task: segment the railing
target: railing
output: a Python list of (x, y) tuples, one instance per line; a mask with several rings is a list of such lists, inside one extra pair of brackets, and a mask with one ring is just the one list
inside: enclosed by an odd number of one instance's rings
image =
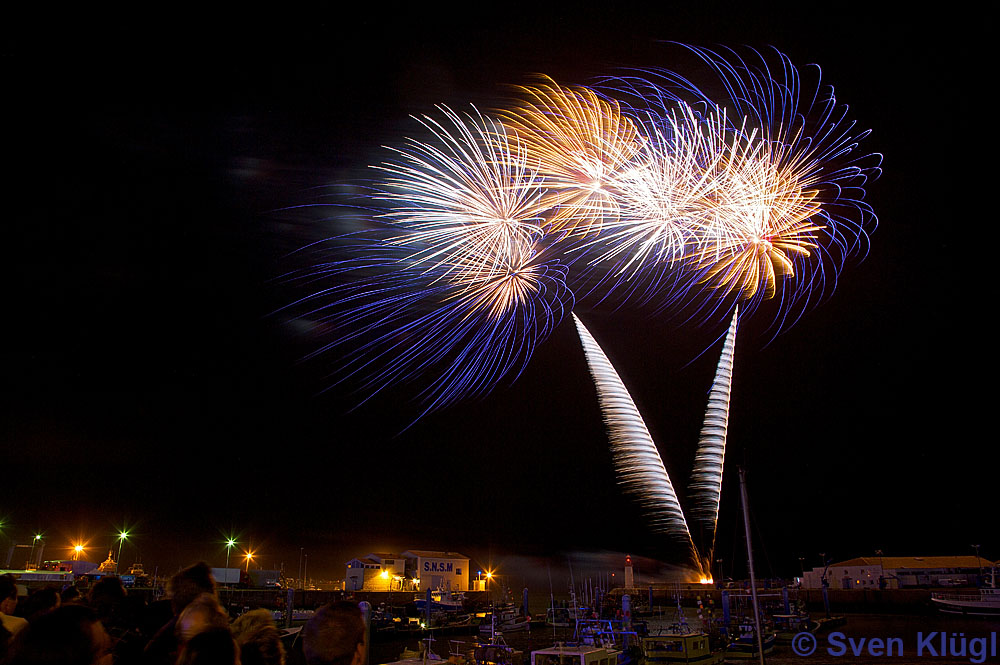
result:
[(983, 595), (975, 594), (958, 594), (940, 593), (936, 592), (932, 594), (932, 599), (965, 602), (977, 602), (984, 599)]

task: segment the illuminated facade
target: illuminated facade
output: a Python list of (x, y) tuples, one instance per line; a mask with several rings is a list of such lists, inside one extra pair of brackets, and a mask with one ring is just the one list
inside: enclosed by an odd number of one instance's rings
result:
[[(980, 573), (988, 574), (994, 563), (986, 559), (968, 555), (956, 556), (903, 557), (885, 556), (860, 557), (837, 563), (831, 563), (826, 570), (826, 579), (830, 589), (878, 589), (976, 586)], [(822, 588), (823, 567), (819, 567), (804, 573), (802, 588)]]
[(456, 552), (416, 550), (407, 550), (401, 554), (407, 561), (407, 571), (411, 578), (416, 578), (416, 588), (421, 591), (429, 589), (434, 590), (469, 591), (469, 557)]
[(397, 591), (414, 590), (416, 586), (411, 576), (407, 577), (406, 560), (403, 556), (398, 554), (373, 552), (362, 557), (353, 559), (347, 563), (344, 590), (384, 591)]
[(408, 550), (400, 554), (375, 552), (347, 561), (344, 588), (349, 591), (423, 591), (427, 590), (470, 591), (469, 580), (470, 558), (457, 552), (418, 550)]

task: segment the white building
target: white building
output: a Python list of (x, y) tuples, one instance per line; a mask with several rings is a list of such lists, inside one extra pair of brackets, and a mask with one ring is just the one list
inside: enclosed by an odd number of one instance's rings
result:
[(469, 557), (456, 552), (416, 550), (407, 550), (401, 554), (407, 561), (407, 575), (417, 580), (416, 585), (418, 590), (422, 591), (428, 589), (436, 590), (469, 591)]
[[(989, 560), (970, 555), (954, 556), (906, 557), (876, 556), (860, 557), (832, 564), (826, 569), (826, 578), (830, 588), (838, 589), (883, 588), (976, 586), (980, 571), (987, 574), (994, 564)], [(802, 588), (821, 588), (824, 568), (818, 567), (804, 573)]]
[(406, 558), (399, 554), (374, 552), (347, 562), (345, 578), (345, 590), (384, 591), (417, 590), (412, 578), (406, 576)]
[(350, 560), (346, 565), (344, 590), (381, 591), (422, 591), (426, 590), (469, 591), (469, 557), (456, 552), (417, 550), (408, 550), (400, 554), (375, 552)]

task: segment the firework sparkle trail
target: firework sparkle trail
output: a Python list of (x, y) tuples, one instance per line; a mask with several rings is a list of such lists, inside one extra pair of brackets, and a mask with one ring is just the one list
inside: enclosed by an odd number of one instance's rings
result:
[(652, 531), (666, 535), (688, 547), (692, 563), (700, 568), (701, 564), (678, 498), (658, 450), (627, 389), (604, 352), (575, 313), (573, 317), (597, 392), (601, 409), (608, 431), (615, 468), (622, 485), (637, 501), (648, 518)]
[(711, 571), (718, 519), (726, 448), (734, 353), (738, 323), (738, 306), (734, 312), (717, 367), (706, 410), (689, 484), (689, 514), (698, 539), (698, 549), (701, 555), (703, 570)]

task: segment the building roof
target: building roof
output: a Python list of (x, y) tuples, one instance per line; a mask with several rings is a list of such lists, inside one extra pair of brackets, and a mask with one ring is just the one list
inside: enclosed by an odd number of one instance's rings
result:
[(356, 561), (363, 564), (380, 565), (380, 562), (374, 560), (366, 557), (357, 557), (347, 562), (347, 565)]
[(469, 560), (471, 558), (458, 552), (435, 551), (421, 550), (408, 550), (403, 552), (403, 556), (407, 556), (407, 555), (415, 557), (432, 558)]
[(366, 558), (373, 559), (378, 559), (382, 560), (389, 559), (398, 559), (403, 558), (401, 555), (392, 553), (382, 552), (373, 552), (366, 555)]
[(830, 568), (841, 567), (871, 566), (876, 567), (880, 565), (885, 569), (928, 569), (951, 568), (977, 568), (981, 566), (985, 568), (994, 565), (990, 560), (972, 555), (962, 555), (958, 556), (899, 557), (885, 556), (881, 557), (877, 556), (859, 557), (840, 562), (830, 564)]

